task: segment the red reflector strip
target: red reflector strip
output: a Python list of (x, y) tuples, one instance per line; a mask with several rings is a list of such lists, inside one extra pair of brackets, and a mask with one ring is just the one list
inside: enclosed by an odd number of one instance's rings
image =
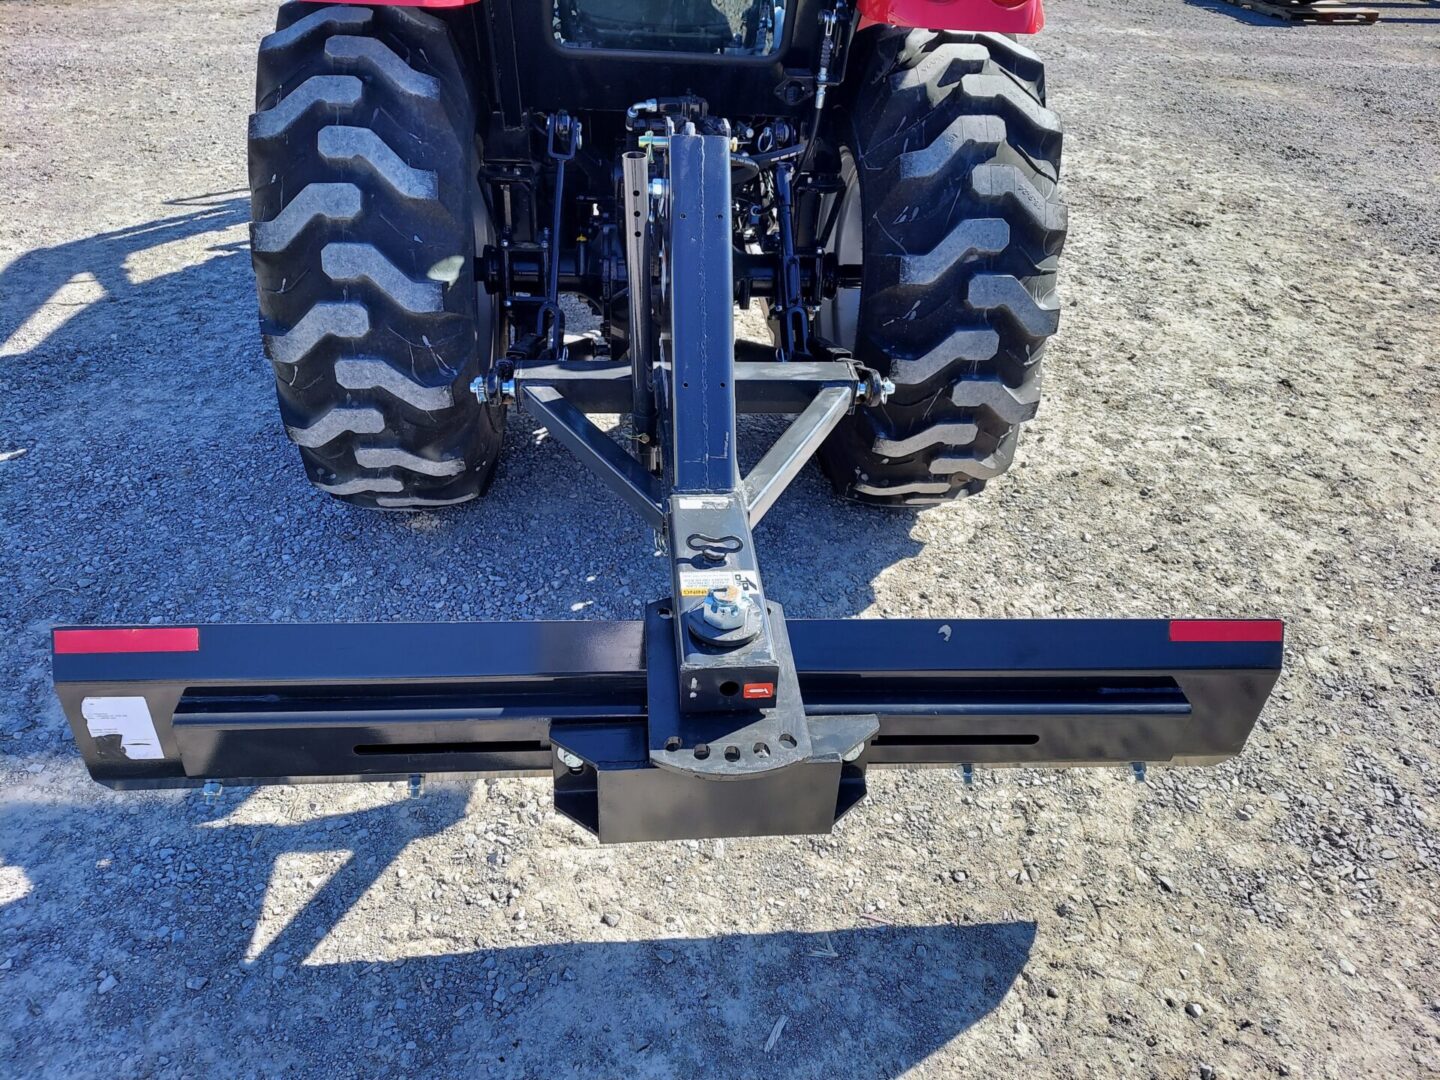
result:
[(174, 652), (199, 652), (199, 628), (168, 628), (55, 630), (53, 636), (53, 649), (56, 654), (96, 654)]
[(1238, 642), (1282, 642), (1284, 626), (1281, 620), (1172, 620), (1169, 624), (1169, 639), (1173, 642), (1200, 643)]
[(742, 695), (744, 699), (768, 699), (774, 697), (774, 683), (751, 683), (744, 686)]

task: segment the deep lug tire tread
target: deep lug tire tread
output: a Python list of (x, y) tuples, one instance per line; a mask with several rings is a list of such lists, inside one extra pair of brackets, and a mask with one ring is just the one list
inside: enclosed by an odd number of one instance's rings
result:
[(840, 137), (856, 161), (864, 218), (865, 264), (855, 350), (858, 360), (882, 370), (897, 387), (886, 405), (856, 411), (822, 447), (821, 464), (842, 495), (885, 505), (925, 505), (976, 492), (1013, 461), (1019, 425), (1037, 411), (1043, 344), (1058, 328), (1059, 304), (1054, 279), (1066, 232), (1066, 211), (1057, 194), (1062, 138), (1059, 120), (1044, 104), (1044, 67), (1030, 50), (1000, 35), (874, 29), (870, 53)]
[(282, 419), (316, 487), (350, 503), (385, 509), (420, 509), (452, 505), (474, 499), (488, 487), (500, 448), (502, 413), (481, 406), (468, 389), (490, 344), (478, 340), (478, 296), (473, 271), (474, 110), (446, 24), (424, 12), (396, 8), (290, 3), (280, 9), (277, 30), (262, 41), (257, 69), (257, 107), (250, 124), (252, 246), (265, 348), (274, 368)]

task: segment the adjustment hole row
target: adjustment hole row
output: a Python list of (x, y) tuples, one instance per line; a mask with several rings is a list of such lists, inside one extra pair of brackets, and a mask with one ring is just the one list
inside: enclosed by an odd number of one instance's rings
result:
[[(680, 751), (683, 747), (683, 740), (677, 736), (670, 736), (664, 743), (665, 750), (672, 753)], [(724, 756), (728, 762), (740, 761), (741, 749), (738, 745), (730, 744), (725, 747)], [(693, 748), (693, 755), (696, 759), (705, 760), (710, 756), (710, 747), (702, 742)], [(753, 753), (758, 757), (768, 757), (771, 753), (769, 745), (763, 741), (757, 741), (753, 747)], [(781, 742), (788, 746), (794, 746), (795, 740), (788, 733), (781, 736)]]

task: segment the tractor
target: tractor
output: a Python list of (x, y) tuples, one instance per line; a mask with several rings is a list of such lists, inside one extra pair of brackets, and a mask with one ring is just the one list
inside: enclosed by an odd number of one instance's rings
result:
[[(1127, 765), (1142, 779), (1147, 763), (1211, 764), (1239, 751), (1279, 674), (1283, 629), (1277, 620), (788, 620), (764, 582), (752, 530), (812, 457), (841, 499), (902, 512), (975, 494), (1012, 463), (1020, 430), (1038, 407), (1044, 345), (1058, 328), (1057, 270), (1068, 224), (1060, 190), (1061, 124), (1047, 105), (1044, 65), (1016, 38), (1041, 29), (1041, 0), (383, 0), (361, 3), (287, 2), (259, 48), (256, 105), (248, 130), (253, 254), (262, 335), (285, 428), (314, 487), (357, 508), (442, 513), (483, 498), (498, 473), (508, 411), (523, 407), (651, 528), (672, 587), (631, 622), (57, 628), (55, 682), (94, 778), (117, 788), (349, 780), (400, 780), (419, 793), (427, 776), (551, 775), (557, 810), (608, 841), (824, 832), (863, 797), (868, 767), (1006, 765)], [(742, 474), (736, 450), (738, 414), (794, 417), (754, 466)], [(764, 332), (736, 335), (739, 318)]]

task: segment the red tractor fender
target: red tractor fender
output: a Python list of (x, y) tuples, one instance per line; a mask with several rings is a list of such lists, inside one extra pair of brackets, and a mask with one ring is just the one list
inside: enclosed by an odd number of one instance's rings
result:
[[(862, 26), (882, 24), (938, 30), (986, 31), (1017, 34), (1035, 34), (1044, 26), (1043, 0), (857, 0)], [(476, 3), (481, 0), (337, 0), (342, 3), (365, 3), (375, 6), (408, 6), (426, 8), (457, 8)]]
[(329, 4), (333, 3), (348, 4), (363, 4), (367, 6), (397, 6), (433, 9), (452, 9), (472, 5), (482, 0), (305, 0), (305, 2)]
[(1044, 26), (1043, 0), (859, 0), (860, 25), (885, 24), (934, 30), (984, 31), (1017, 34), (1035, 34)]

